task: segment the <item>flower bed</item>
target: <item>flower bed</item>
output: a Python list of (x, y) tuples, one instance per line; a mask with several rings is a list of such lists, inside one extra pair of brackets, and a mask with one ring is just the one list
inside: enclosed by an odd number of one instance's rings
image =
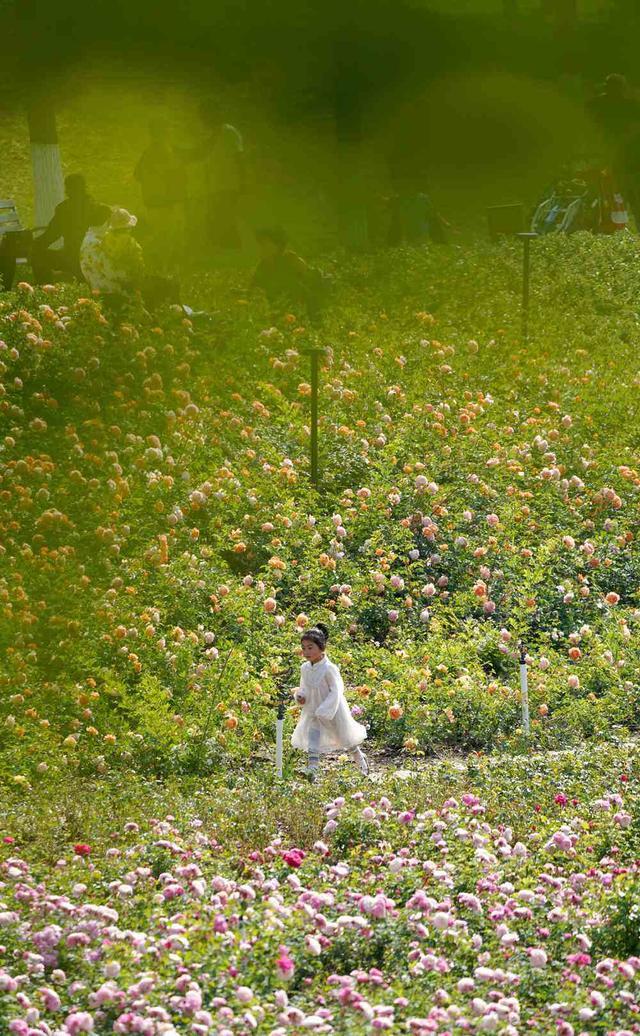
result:
[(36, 829), (33, 816), (46, 818), (45, 802), (17, 798), (4, 817), (0, 893), (0, 1020), (3, 1032), (26, 1036), (96, 1033), (142, 1033), (146, 1036), (329, 1033), (433, 1033), (494, 1032), (510, 1036), (530, 1031), (563, 1036), (638, 1032), (639, 776), (638, 750), (609, 747), (533, 758), (474, 762), (464, 771), (445, 764), (360, 787), (354, 777), (333, 777), (321, 787), (295, 786), (281, 789), (244, 777), (206, 789), (109, 782), (86, 789), (91, 793), (80, 802), (71, 787), (58, 789), (58, 817)]
[[(116, 322), (73, 288), (19, 289), (0, 303), (2, 398), (0, 604), (2, 772), (25, 789), (70, 770), (83, 776), (137, 765), (142, 773), (210, 772), (271, 750), (274, 693), (308, 623), (322, 619), (332, 627), (331, 650), (373, 742), (388, 750), (427, 755), (443, 747), (472, 752), (522, 747), (516, 642), (524, 636), (529, 651), (533, 746), (545, 748), (635, 731), (638, 721), (638, 470), (635, 452), (635, 301), (639, 287), (635, 239), (600, 240), (578, 236), (536, 243), (534, 287), (535, 349), (518, 344), (518, 251), (509, 244), (469, 250), (407, 250), (350, 261), (339, 270), (335, 306), (322, 330), (308, 328), (292, 313), (274, 320), (261, 305), (239, 299), (230, 273), (193, 284), (199, 303), (216, 302), (215, 330), (200, 334), (174, 309), (157, 322), (139, 310)], [(321, 380), (323, 494), (315, 494), (308, 482), (308, 363), (301, 350), (310, 341), (329, 346)]]

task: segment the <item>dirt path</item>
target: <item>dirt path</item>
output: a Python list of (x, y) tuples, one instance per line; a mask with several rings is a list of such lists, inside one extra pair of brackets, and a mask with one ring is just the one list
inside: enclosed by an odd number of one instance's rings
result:
[[(370, 767), (369, 780), (375, 783), (383, 781), (391, 774), (400, 779), (410, 779), (420, 774), (432, 771), (445, 764), (461, 772), (465, 771), (470, 761), (490, 760), (494, 765), (502, 760), (506, 762), (522, 758), (533, 760), (555, 759), (586, 749), (596, 750), (600, 747), (613, 744), (624, 749), (637, 748), (640, 743), (640, 735), (622, 742), (600, 741), (583, 741), (569, 748), (533, 752), (511, 753), (484, 753), (444, 751), (432, 755), (417, 758), (401, 752), (368, 751), (367, 756)], [(330, 773), (353, 766), (346, 757), (337, 754), (329, 756), (321, 763), (320, 772), (325, 771)], [(301, 774), (305, 763), (301, 757), (300, 764), (295, 766), (296, 774)], [(263, 756), (263, 761), (267, 764), (267, 759)], [(268, 760), (273, 766), (273, 759)]]

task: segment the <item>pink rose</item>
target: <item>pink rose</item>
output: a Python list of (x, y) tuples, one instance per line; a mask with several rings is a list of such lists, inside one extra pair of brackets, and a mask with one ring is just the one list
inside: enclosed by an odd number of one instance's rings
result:
[(547, 965), (548, 959), (547, 953), (542, 948), (532, 948), (527, 951), (529, 955), (531, 966), (537, 969), (542, 969)]
[(295, 969), (295, 964), (289, 955), (286, 947), (281, 945), (279, 949), (280, 955), (276, 961), (276, 967), (280, 977), (283, 979), (288, 979), (293, 976)]
[(292, 849), (282, 852), (282, 858), (287, 865), (296, 869), (300, 867), (305, 857), (305, 852), (297, 848), (292, 848)]
[(46, 1010), (54, 1013), (60, 1010), (61, 1004), (60, 998), (55, 991), (47, 987), (40, 989), (41, 995), (43, 999), (43, 1003)]
[(627, 828), (631, 823), (632, 819), (631, 815), (625, 812), (619, 812), (614, 815), (614, 822), (621, 828)]
[(94, 1022), (93, 1017), (87, 1012), (86, 1011), (75, 1012), (68, 1016), (65, 1022), (66, 1029), (71, 1036), (78, 1036), (79, 1033), (90, 1032), (94, 1031)]

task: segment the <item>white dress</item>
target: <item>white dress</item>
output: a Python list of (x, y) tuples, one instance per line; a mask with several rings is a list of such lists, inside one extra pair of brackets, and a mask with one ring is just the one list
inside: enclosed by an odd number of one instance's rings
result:
[(313, 740), (320, 754), (338, 750), (349, 750), (361, 744), (366, 739), (366, 729), (353, 718), (345, 697), (343, 681), (338, 667), (325, 656), (322, 660), (312, 665), (308, 660), (301, 665), (300, 688), (294, 693), (306, 696), (301, 716), (292, 736), (291, 743), (293, 747), (305, 751), (309, 751), (309, 737), (311, 729), (315, 726), (320, 728)]

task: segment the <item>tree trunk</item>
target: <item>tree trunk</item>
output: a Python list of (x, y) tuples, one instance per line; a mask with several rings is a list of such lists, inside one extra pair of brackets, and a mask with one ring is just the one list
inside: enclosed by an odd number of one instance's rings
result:
[(29, 129), (32, 170), (34, 185), (34, 227), (43, 227), (49, 222), (56, 206), (64, 198), (64, 187), (62, 169), (56, 126), (55, 110), (48, 99), (44, 98), (31, 103), (28, 109), (27, 116)]

